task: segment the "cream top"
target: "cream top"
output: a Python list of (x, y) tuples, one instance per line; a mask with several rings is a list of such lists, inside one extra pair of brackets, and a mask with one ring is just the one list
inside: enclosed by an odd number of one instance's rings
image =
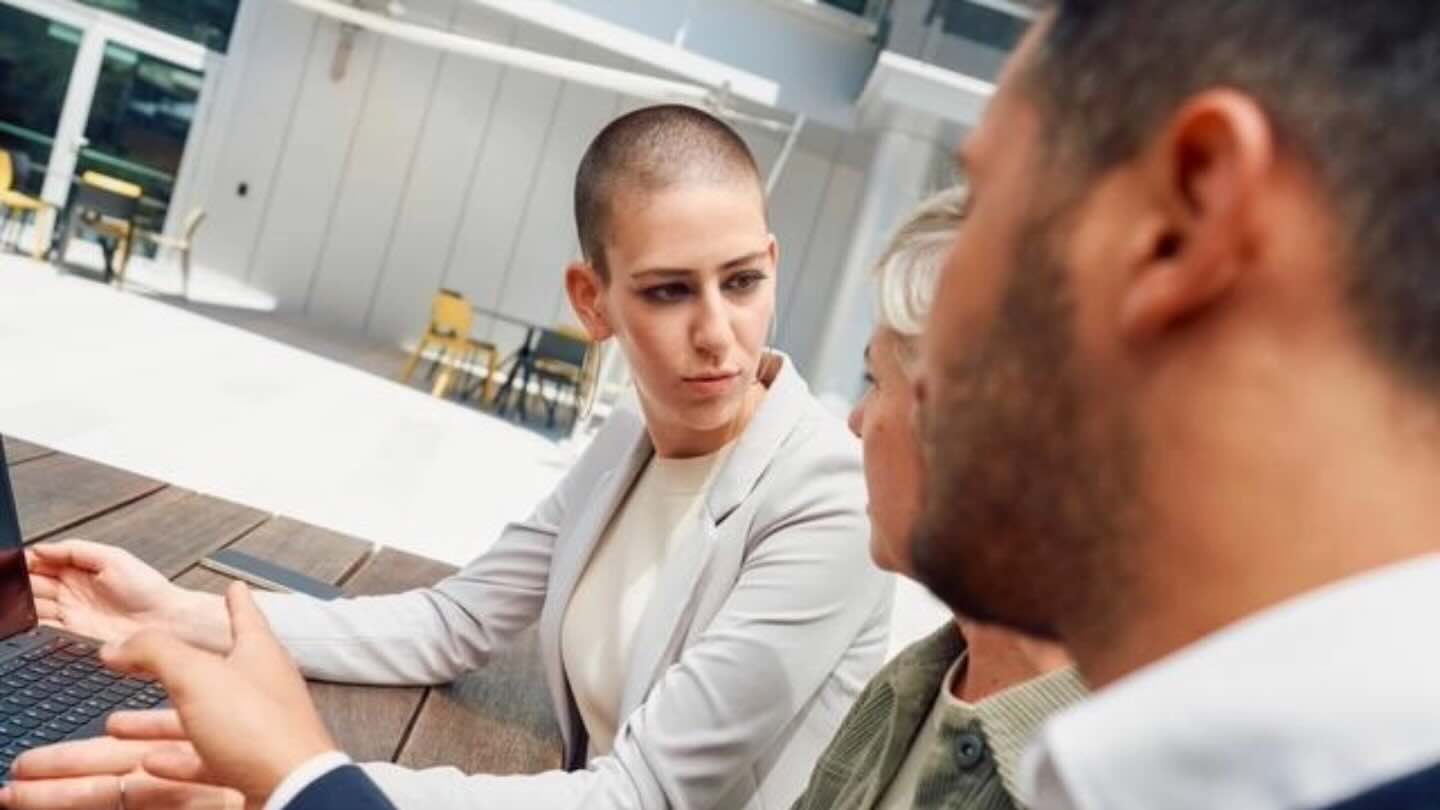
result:
[(568, 605), (562, 627), (562, 658), (569, 683), (587, 732), (591, 757), (609, 754), (620, 723), (619, 711), (636, 635), (674, 540), (697, 518), (710, 484), (733, 448), (733, 442), (712, 455), (686, 459), (652, 458), (638, 477), (598, 543)]

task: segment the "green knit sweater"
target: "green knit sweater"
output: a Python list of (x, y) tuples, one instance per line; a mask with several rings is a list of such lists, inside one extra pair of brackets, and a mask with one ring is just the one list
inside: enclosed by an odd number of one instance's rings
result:
[[(885, 796), (885, 792), (911, 752), (911, 745), (932, 711), (948, 669), (967, 649), (955, 624), (951, 623), (899, 653), (866, 687), (818, 762), (806, 790), (791, 810), (873, 810)], [(916, 753), (926, 757), (913, 805), (914, 810), (1020, 810), (1025, 806), (1017, 797), (1016, 779), (1019, 760), (1034, 733), (1048, 716), (1085, 696), (1085, 688), (1074, 669), (1065, 669), (1028, 681), (973, 705), (947, 710), (939, 736), (939, 750)]]

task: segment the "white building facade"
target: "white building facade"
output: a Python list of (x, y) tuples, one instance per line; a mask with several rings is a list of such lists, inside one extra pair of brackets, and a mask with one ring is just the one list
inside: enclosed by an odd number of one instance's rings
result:
[[(570, 321), (561, 283), (563, 266), (579, 253), (571, 215), (571, 182), (584, 147), (608, 120), (651, 100), (345, 25), (291, 0), (241, 0), (225, 54), (193, 45), (204, 78), (169, 207), (171, 225), (197, 205), (210, 215), (196, 245), (196, 263), (271, 295), (280, 309), (343, 330), (403, 343), (419, 334), (437, 288), (458, 290), (482, 306), (541, 323)], [(953, 181), (950, 152), (981, 111), (1005, 52), (1028, 21), (1029, 10), (1011, 0), (405, 0), (358, 0), (345, 4), (385, 19), (587, 63), (721, 90), (745, 114), (805, 123), (770, 198), (770, 216), (781, 245), (777, 339), (819, 390), (849, 400), (860, 390), (862, 349), (871, 326), (869, 267), (894, 224), (920, 197)], [(0, 0), (35, 14), (65, 12), (70, 25), (103, 27), (110, 15), (70, 0)], [(785, 133), (737, 123), (767, 172), (781, 155)], [(524, 333), (481, 318), (477, 335), (515, 346)], [(63, 119), (54, 143), (64, 146)]]

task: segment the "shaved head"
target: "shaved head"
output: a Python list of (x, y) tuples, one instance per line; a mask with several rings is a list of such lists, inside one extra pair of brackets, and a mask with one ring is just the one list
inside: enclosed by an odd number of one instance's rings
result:
[(685, 105), (664, 105), (648, 107), (626, 114), (607, 125), (591, 143), (581, 161), (575, 182), (574, 205), (578, 237), (585, 258), (601, 277), (608, 280), (604, 249), (619, 198), (623, 195), (638, 195), (641, 199), (656, 192), (682, 184), (734, 184), (753, 190), (763, 199), (759, 169), (746, 143), (730, 126), (709, 113)]

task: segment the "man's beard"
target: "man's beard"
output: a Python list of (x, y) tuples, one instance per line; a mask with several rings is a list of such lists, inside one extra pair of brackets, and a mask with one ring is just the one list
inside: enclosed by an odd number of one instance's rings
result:
[(1126, 536), (1135, 507), (1135, 432), (1117, 416), (1116, 398), (1103, 405), (1104, 393), (1076, 371), (1074, 305), (1064, 266), (1051, 249), (1055, 219), (1044, 218), (1024, 229), (1013, 275), (1003, 295), (996, 321), (978, 347), (931, 347), (943, 353), (921, 413), (920, 436), (927, 462), (927, 491), (922, 515), (911, 538), (916, 576), (959, 615), (1008, 626), (1041, 637), (1058, 638), (1062, 624), (1108, 622), (1107, 611), (1114, 608), (1111, 590), (1128, 567)]

